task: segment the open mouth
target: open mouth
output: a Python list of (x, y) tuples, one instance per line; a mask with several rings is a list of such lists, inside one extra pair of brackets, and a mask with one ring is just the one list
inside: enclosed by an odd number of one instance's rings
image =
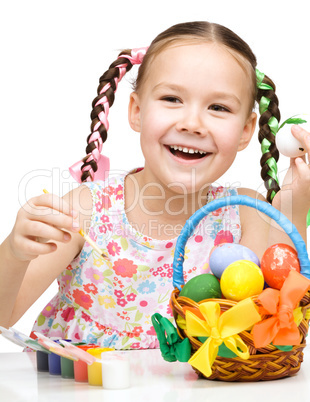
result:
[(192, 160), (201, 159), (210, 153), (197, 149), (189, 148), (176, 145), (168, 145), (170, 146), (166, 146), (172, 154), (179, 158), (186, 160)]

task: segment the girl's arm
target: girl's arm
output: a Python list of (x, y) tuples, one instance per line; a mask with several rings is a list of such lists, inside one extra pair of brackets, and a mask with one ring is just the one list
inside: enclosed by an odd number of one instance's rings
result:
[[(307, 241), (306, 236), (307, 231), (306, 222), (308, 210), (310, 209), (310, 169), (306, 161), (306, 157), (301, 158), (291, 159), (290, 167), (283, 181), (281, 190), (276, 194), (273, 200), (272, 205), (281, 212), (293, 223), (305, 242)], [(255, 211), (249, 211), (251, 208), (240, 207), (240, 212), (242, 228), (242, 236), (241, 243), (250, 248), (260, 257), (268, 247), (276, 243), (285, 243), (294, 246), (289, 237), (275, 222), (262, 214)], [(304, 143), (307, 149), (309, 160), (310, 148), (310, 134), (299, 126), (292, 126), (292, 134), (300, 141)], [(240, 189), (238, 193), (249, 195), (253, 197), (263, 198), (253, 191), (246, 189)]]
[[(15, 225), (11, 233), (0, 246), (0, 325), (7, 327), (12, 326), (28, 309), (70, 263), (83, 247), (84, 241), (81, 235), (77, 233), (80, 227), (85, 227), (91, 216), (92, 208), (92, 199), (89, 190), (82, 186), (61, 198), (51, 194), (43, 194), (30, 200), (18, 213)], [(76, 210), (75, 219), (72, 215), (72, 210)], [(73, 221), (78, 224), (73, 225)]]
[[(290, 167), (283, 181), (281, 189), (275, 196), (272, 203), (273, 206), (284, 214), (296, 227), (306, 243), (306, 222), (308, 210), (310, 209), (310, 170), (305, 157), (294, 158), (290, 160)], [(307, 151), (309, 161), (310, 149), (310, 134), (299, 126), (292, 126), (292, 134), (300, 141), (305, 144)], [(279, 236), (275, 230), (271, 227), (270, 236), (270, 240), (275, 243), (274, 239)]]

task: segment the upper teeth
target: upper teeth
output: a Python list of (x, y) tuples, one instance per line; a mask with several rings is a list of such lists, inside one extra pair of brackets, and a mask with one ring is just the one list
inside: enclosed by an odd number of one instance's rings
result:
[(206, 154), (207, 152), (201, 150), (189, 148), (183, 147), (176, 145), (170, 145), (170, 148), (176, 150), (182, 151), (183, 152), (192, 154), (195, 153)]

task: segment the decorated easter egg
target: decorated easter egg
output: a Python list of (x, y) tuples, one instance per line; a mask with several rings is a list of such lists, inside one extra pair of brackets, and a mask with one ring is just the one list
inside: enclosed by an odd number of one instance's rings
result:
[(305, 154), (306, 153), (306, 149), (305, 145), (295, 138), (291, 132), (287, 130), (282, 129), (277, 133), (276, 138), (276, 145), (280, 153), (286, 156), (293, 158), (301, 156)]
[(206, 299), (211, 298), (221, 298), (221, 290), (220, 285), (218, 279), (214, 275), (210, 274), (201, 274), (191, 279), (185, 284), (180, 293), (179, 296), (183, 296), (188, 298), (196, 302)]
[(238, 301), (242, 300), (248, 297), (256, 295), (262, 292), (264, 285), (264, 278), (261, 269), (254, 262), (245, 260), (240, 260), (234, 262), (227, 267), (224, 271), (221, 278), (220, 286), (223, 294), (226, 298), (231, 300)]
[(291, 270), (295, 270), (300, 273), (300, 266), (297, 253), (295, 249), (290, 246), (285, 244), (279, 243), (280, 244), (275, 244), (267, 249), (264, 254), (261, 261), (261, 267), (266, 283), (271, 287), (277, 289), (281, 288), (286, 278)]
[(214, 248), (210, 256), (209, 264), (211, 271), (216, 277), (220, 279), (224, 270), (234, 261), (243, 260), (253, 261), (256, 265), (260, 266), (260, 262), (259, 259), (253, 251), (246, 247), (240, 244), (230, 243), (223, 243)]

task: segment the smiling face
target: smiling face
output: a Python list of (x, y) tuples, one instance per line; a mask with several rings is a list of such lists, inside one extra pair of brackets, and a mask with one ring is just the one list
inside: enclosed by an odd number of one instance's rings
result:
[(141, 145), (145, 160), (144, 178), (146, 182), (158, 183), (177, 193), (186, 191), (190, 193), (198, 192), (203, 187), (215, 181), (224, 174), (234, 161), (237, 153), (248, 145), (255, 128), (256, 114), (249, 112), (251, 103), (250, 79), (245, 67), (223, 46), (209, 42), (204, 43), (171, 45), (154, 57), (140, 92), (131, 94), (129, 109), (129, 119), (131, 127), (136, 131), (141, 133)]

